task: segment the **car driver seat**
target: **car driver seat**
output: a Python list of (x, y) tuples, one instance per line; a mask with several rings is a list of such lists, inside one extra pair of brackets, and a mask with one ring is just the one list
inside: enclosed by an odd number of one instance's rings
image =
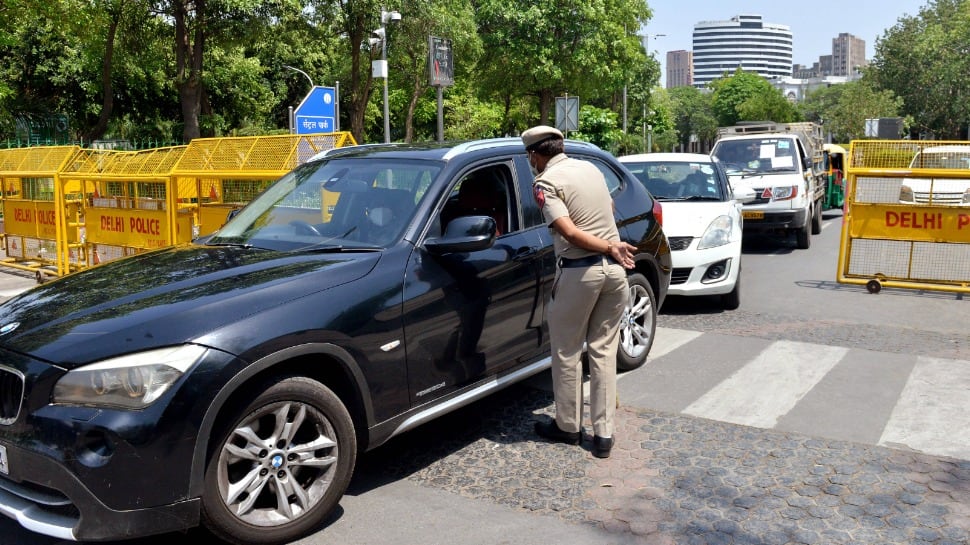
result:
[(410, 216), (415, 206), (413, 196), (409, 191), (401, 189), (377, 188), (371, 188), (367, 194), (366, 219), (367, 230), (365, 237), (368, 241), (383, 244), (390, 242), (400, 231)]
[(456, 216), (481, 215), (493, 217), (496, 223), (496, 236), (500, 236), (508, 231), (508, 201), (504, 184), (500, 183), (495, 177), (486, 173), (475, 173), (462, 181), (458, 192)]

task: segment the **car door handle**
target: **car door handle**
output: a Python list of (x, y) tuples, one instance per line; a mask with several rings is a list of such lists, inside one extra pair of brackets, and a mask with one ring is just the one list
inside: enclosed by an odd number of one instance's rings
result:
[(512, 258), (513, 260), (518, 261), (529, 259), (536, 255), (539, 249), (536, 247), (519, 247), (516, 251)]

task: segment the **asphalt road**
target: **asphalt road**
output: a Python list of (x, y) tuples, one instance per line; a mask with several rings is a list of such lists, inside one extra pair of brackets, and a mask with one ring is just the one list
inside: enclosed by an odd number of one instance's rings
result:
[[(425, 425), (360, 458), (355, 478), (337, 513), (320, 532), (298, 542), (302, 545), (354, 544), (693, 544), (953, 544), (970, 542), (970, 441), (966, 440), (970, 358), (970, 304), (960, 295), (885, 289), (877, 295), (835, 282), (834, 252), (838, 249), (837, 219), (831, 217), (809, 251), (765, 239), (745, 245), (742, 308), (726, 313), (705, 300), (669, 300), (660, 316), (656, 344), (646, 367), (620, 377), (617, 445), (610, 460), (592, 458), (588, 434), (582, 448), (546, 443), (533, 436), (531, 422), (553, 410), (548, 373)], [(0, 545), (48, 545), (58, 542), (22, 531), (14, 521), (0, 520)], [(201, 531), (129, 541), (131, 545), (161, 545), (184, 539), (212, 540)], [(0, 273), (0, 294), (9, 279)]]

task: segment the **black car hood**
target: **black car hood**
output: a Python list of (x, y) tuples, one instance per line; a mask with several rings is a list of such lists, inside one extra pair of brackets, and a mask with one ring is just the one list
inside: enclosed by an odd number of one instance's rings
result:
[(0, 305), (0, 347), (22, 353), (69, 368), (110, 356), (190, 341), (227, 324), (306, 295), (357, 279), (372, 269), (380, 259), (381, 252), (295, 254), (237, 247), (182, 246), (170, 248), (116, 261), (72, 274), (32, 289)]

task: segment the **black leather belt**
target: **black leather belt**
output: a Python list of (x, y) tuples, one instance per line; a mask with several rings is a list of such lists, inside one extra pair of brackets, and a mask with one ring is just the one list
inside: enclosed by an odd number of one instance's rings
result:
[(592, 255), (580, 258), (567, 258), (563, 257), (559, 258), (559, 268), (565, 268), (588, 267), (601, 264), (604, 258), (613, 261), (611, 257), (602, 255)]

